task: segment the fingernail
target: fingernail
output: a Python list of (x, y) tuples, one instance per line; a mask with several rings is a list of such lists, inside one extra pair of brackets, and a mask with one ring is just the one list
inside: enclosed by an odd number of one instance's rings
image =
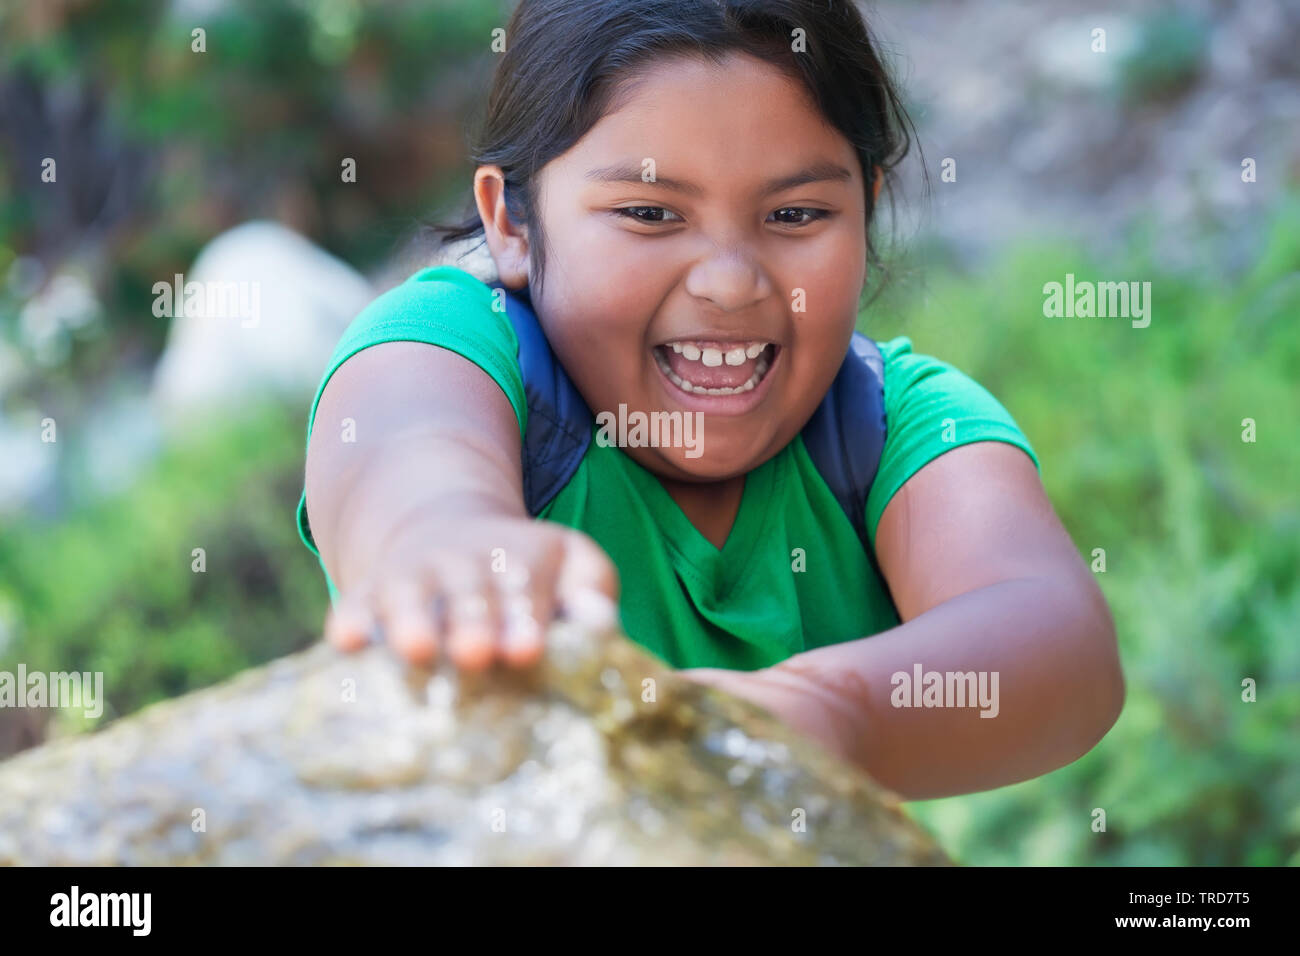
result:
[(462, 628), (457, 629), (452, 635), (449, 644), (449, 654), (458, 666), (469, 669), (479, 669), (491, 663), (493, 643), (487, 632), (478, 627)]
[(342, 606), (333, 609), (327, 621), (327, 633), (333, 643), (340, 646), (360, 646), (355, 643), (356, 639), (353, 635), (361, 635), (368, 641), (371, 630), (376, 626), (372, 617), (351, 606)]
[(394, 623), (392, 628), (393, 642), (404, 656), (416, 663), (430, 663), (437, 655), (438, 646), (436, 633), (424, 618), (412, 615), (401, 619)]

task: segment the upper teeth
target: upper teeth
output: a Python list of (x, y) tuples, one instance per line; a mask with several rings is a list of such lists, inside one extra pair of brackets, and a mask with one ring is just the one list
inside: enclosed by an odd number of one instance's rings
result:
[(741, 366), (747, 359), (757, 359), (769, 343), (764, 342), (754, 342), (737, 345), (725, 351), (711, 347), (702, 348), (690, 342), (671, 342), (670, 346), (674, 352), (681, 354), (690, 361), (701, 361), (706, 367), (717, 367), (725, 363), (730, 366)]
[[(740, 365), (747, 358), (757, 358), (753, 372), (747, 381), (738, 387), (707, 387), (694, 385), (674, 373), (659, 349), (655, 349), (653, 354), (661, 370), (675, 385), (687, 392), (719, 396), (738, 394), (752, 390), (763, 379), (770, 367), (769, 358), (762, 354), (767, 347), (767, 343), (752, 343), (747, 346), (732, 349), (725, 353), (729, 364)], [(690, 343), (670, 343), (673, 349), (692, 361), (703, 357), (705, 365), (720, 366), (723, 354), (720, 350), (709, 348), (702, 349)], [(715, 358), (710, 362), (710, 352)]]

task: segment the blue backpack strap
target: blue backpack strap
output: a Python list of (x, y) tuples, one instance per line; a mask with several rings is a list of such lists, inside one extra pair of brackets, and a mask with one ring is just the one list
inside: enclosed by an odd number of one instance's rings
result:
[(848, 517), (873, 564), (875, 560), (866, 527), (865, 514), (866, 500), (877, 471), (886, 435), (883, 358), (875, 342), (860, 332), (855, 332), (848, 352), (826, 396), (802, 431), (803, 441), (813, 463)]
[(554, 355), (534, 312), (527, 291), (515, 293), (496, 285), (503, 291), (506, 313), (518, 341), (518, 358), (524, 383), (528, 414), (522, 451), (524, 501), (530, 514), (536, 516), (572, 477), (590, 444), (594, 419), (588, 407)]

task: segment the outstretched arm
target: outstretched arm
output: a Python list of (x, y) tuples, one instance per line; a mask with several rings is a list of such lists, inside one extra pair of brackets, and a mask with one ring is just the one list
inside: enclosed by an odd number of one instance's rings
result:
[[(603, 551), (585, 534), (528, 517), (523, 501), (519, 426), (509, 401), (487, 373), (456, 353), (423, 343), (398, 341), (378, 344), (355, 354), (337, 369), (321, 396), (307, 458), (306, 493), (312, 534), (340, 596), (327, 622), (326, 637), (342, 650), (357, 650), (377, 625), (393, 648), (412, 661), (427, 664), (445, 652), (459, 667), (478, 670), (497, 660), (526, 666), (541, 656), (543, 631), (561, 604), (570, 612), (595, 605), (604, 618), (616, 616), (617, 572)], [(356, 422), (356, 441), (340, 442), (332, 425), (348, 417)]]
[[(808, 651), (759, 672), (700, 670), (683, 673), (757, 702), (857, 765), (907, 799), (926, 799), (988, 789), (1028, 779), (1066, 765), (1090, 750), (1117, 720), (1125, 696), (1113, 621), (1103, 596), (1050, 505), (1033, 464), (1022, 451), (1006, 443), (982, 442), (955, 448), (926, 465), (903, 486), (886, 507), (877, 530), (876, 552), (903, 623), (879, 635)], [(982, 719), (979, 707), (895, 707), (891, 701), (898, 672), (911, 678), (918, 663), (923, 671), (997, 673), (997, 716)]]

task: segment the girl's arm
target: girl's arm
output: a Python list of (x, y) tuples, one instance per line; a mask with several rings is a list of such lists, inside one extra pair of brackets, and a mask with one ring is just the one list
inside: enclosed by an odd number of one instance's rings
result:
[[(1051, 507), (1030, 458), (1005, 443), (985, 442), (955, 448), (926, 465), (899, 490), (883, 513), (877, 531), (876, 552), (903, 623), (879, 635), (804, 652), (766, 670), (744, 673), (709, 669), (684, 673), (754, 700), (856, 764), (907, 799), (923, 799), (989, 789), (1028, 779), (1070, 763), (1096, 745), (1117, 719), (1125, 696), (1113, 621), (1102, 594)], [(980, 707), (895, 707), (891, 702), (898, 672), (912, 678), (917, 663), (923, 672), (971, 672), (997, 675), (997, 716), (980, 717)]]
[[(612, 599), (617, 589), (616, 572), (602, 550), (583, 534), (529, 518), (523, 503), (519, 426), (510, 402), (487, 373), (458, 354), (424, 343), (392, 342), (366, 348), (342, 364), (328, 382), (318, 405), (307, 456), (306, 493), (312, 535), (340, 596), (327, 624), (326, 636), (341, 649), (355, 649), (366, 642), (376, 624), (396, 649), (412, 660), (429, 662), (445, 644), (454, 662), (466, 668), (484, 667), (499, 655), (510, 663), (530, 663), (540, 654), (542, 633), (559, 602), (575, 603), (594, 590)], [(355, 441), (342, 441), (340, 423), (349, 417), (355, 424)], [(446, 614), (435, 614), (435, 598), (444, 600)]]

